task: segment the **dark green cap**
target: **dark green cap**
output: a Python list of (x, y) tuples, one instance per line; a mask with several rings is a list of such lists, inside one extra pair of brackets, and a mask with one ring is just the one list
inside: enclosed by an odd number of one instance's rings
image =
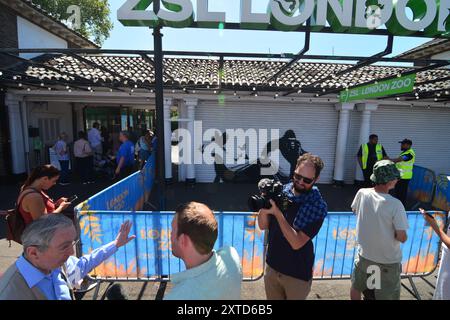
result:
[(400, 173), (395, 164), (395, 163), (389, 160), (382, 160), (377, 162), (376, 162), (373, 168), (373, 173), (370, 178), (374, 183), (379, 184), (385, 184), (391, 181), (398, 179), (400, 179)]

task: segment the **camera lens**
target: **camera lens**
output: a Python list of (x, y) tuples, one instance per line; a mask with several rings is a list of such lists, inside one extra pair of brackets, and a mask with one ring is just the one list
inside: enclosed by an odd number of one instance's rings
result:
[(265, 201), (263, 197), (256, 195), (252, 195), (248, 200), (248, 207), (249, 207), (251, 211), (255, 212), (261, 210), (259, 209), (264, 208), (264, 205)]

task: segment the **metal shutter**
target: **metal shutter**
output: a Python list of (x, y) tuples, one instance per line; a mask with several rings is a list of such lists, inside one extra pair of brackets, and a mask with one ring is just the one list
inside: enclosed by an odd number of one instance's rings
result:
[[(327, 105), (284, 103), (275, 100), (273, 104), (265, 102), (233, 102), (220, 104), (212, 101), (200, 101), (196, 111), (196, 120), (203, 122), (203, 131), (212, 128), (217, 128), (223, 132), (227, 129), (236, 129), (240, 128), (246, 130), (250, 128), (259, 129), (280, 129), (280, 138), (288, 128), (294, 130), (298, 139), (306, 151), (319, 155), (325, 163), (325, 167), (321, 175), (321, 183), (331, 183), (333, 177), (338, 117), (338, 113), (333, 105)], [(196, 165), (196, 176), (198, 182), (212, 182), (215, 176), (214, 165)]]
[(416, 164), (430, 169), (435, 171), (436, 174), (450, 174), (450, 149), (449, 145), (450, 137), (450, 109), (444, 108), (432, 108), (420, 107), (380, 106), (378, 110), (372, 113), (371, 124), (371, 131), (378, 134), (380, 143), (382, 143), (389, 157), (397, 157), (400, 153), (400, 144), (397, 142), (405, 138), (410, 138), (413, 142), (413, 148), (416, 152)]
[(57, 140), (60, 133), (60, 119), (58, 118), (39, 118), (38, 121), (38, 126), (41, 137), (42, 140), (45, 145), (53, 145)]

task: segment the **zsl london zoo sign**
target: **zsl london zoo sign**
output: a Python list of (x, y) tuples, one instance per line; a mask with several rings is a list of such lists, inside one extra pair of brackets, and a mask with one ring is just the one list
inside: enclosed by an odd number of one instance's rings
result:
[[(406, 36), (422, 30), (426, 36), (449, 36), (450, 26), (449, 16), (450, 6), (450, 0), (256, 0), (267, 3), (267, 11), (263, 13), (257, 13), (252, 11), (252, 0), (241, 0), (240, 9), (240, 28), (261, 30), (272, 29), (283, 31), (293, 31), (299, 29), (310, 18), (311, 30), (318, 32), (328, 24), (334, 32), (359, 33), (367, 33), (385, 24), (389, 33), (395, 35)], [(180, 28), (190, 27), (211, 28), (221, 26), (226, 27), (226, 12), (209, 12), (209, 4), (215, 0), (197, 0), (195, 15), (192, 0), (161, 0), (161, 8), (157, 14), (152, 11), (152, 0), (128, 0), (118, 9), (118, 21), (127, 26), (145, 26), (154, 27), (158, 25)]]

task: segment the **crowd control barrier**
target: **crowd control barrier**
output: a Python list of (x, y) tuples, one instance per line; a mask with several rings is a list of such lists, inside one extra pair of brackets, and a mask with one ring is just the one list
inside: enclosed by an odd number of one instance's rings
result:
[(433, 197), (435, 186), (436, 177), (435, 172), (431, 170), (426, 168), (414, 165), (413, 170), (413, 177), (409, 183), (408, 192), (408, 197), (413, 199), (417, 202), (413, 207), (415, 210), (421, 204), (431, 204)]
[(138, 171), (88, 199), (75, 207), (75, 211), (78, 215), (80, 211), (94, 211), (98, 210), (117, 211), (138, 211), (143, 209), (145, 201), (149, 198), (155, 178), (155, 153), (152, 153), (142, 170)]
[(432, 204), (437, 209), (449, 212), (450, 210), (450, 174), (448, 175), (444, 175), (442, 174), (436, 177), (436, 185), (434, 197)]
[[(91, 212), (80, 212), (79, 220), (81, 232), (81, 245), (83, 254), (88, 254), (93, 250), (115, 239), (121, 224), (128, 219), (133, 222), (132, 233), (137, 235), (136, 240), (119, 249), (116, 254), (92, 271), (91, 276), (101, 282), (128, 281), (168, 281), (173, 274), (184, 270), (184, 263), (171, 254), (170, 241), (170, 229), (174, 212)], [(350, 279), (357, 251), (356, 244), (356, 215), (348, 212), (330, 212), (324, 222), (319, 234), (314, 238), (315, 253), (314, 280), (341, 279)], [(233, 246), (238, 252), (241, 259), (244, 281), (252, 281), (260, 279), (264, 275), (265, 253), (264, 233), (257, 227), (255, 215), (251, 213), (225, 212), (218, 212), (217, 217), (219, 228), (219, 235), (215, 247)], [(403, 271), (402, 276), (410, 281), (413, 291), (411, 293), (419, 299), (420, 297), (412, 279), (429, 275), (436, 269), (439, 259), (440, 243), (438, 238), (419, 212), (408, 212), (408, 241), (402, 245), (403, 257)], [(446, 213), (433, 212), (439, 223), (445, 223)]]
[[(137, 236), (136, 240), (123, 247), (112, 257), (91, 272), (91, 276), (104, 279), (113, 278), (117, 280), (160, 281), (170, 279), (171, 275), (185, 270), (184, 263), (172, 255), (170, 242), (171, 226), (174, 212), (96, 212), (81, 215), (79, 219), (81, 233), (82, 253), (87, 254), (97, 248), (114, 240), (119, 230), (120, 226), (124, 221), (129, 220), (133, 222), (133, 228), (131, 232)], [(256, 225), (256, 215), (250, 213), (220, 212), (216, 215), (218, 223), (218, 238), (215, 245), (215, 250), (224, 246), (231, 246), (236, 249), (241, 259), (242, 264), (243, 280), (258, 280), (264, 273), (264, 234)]]

